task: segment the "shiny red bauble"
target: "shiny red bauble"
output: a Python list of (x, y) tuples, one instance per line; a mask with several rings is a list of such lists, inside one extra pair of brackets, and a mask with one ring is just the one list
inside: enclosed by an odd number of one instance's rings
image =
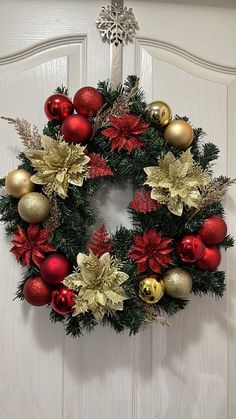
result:
[(217, 269), (221, 261), (221, 255), (218, 247), (216, 246), (210, 246), (212, 247), (207, 247), (205, 248), (205, 252), (202, 258), (196, 262), (196, 265), (200, 270), (205, 271), (209, 270), (210, 271)]
[(195, 235), (185, 235), (179, 243), (177, 243), (176, 248), (177, 253), (181, 260), (185, 262), (192, 263), (196, 261), (201, 258), (204, 254), (205, 250), (205, 246), (203, 242), (199, 236)]
[(225, 237), (227, 233), (227, 226), (223, 218), (217, 215), (213, 215), (205, 220), (199, 232), (199, 234), (204, 242), (211, 245), (217, 244), (222, 241)]
[(49, 97), (46, 101), (44, 106), (44, 110), (46, 115), (49, 120), (62, 121), (70, 115), (73, 114), (74, 108), (72, 101), (65, 95), (61, 94), (57, 93), (59, 94), (54, 94)]
[(60, 314), (65, 315), (70, 313), (74, 310), (72, 309), (75, 304), (75, 298), (76, 294), (65, 286), (62, 285), (58, 287), (58, 289), (52, 292), (52, 297), (51, 306), (53, 310)]
[(46, 282), (50, 284), (57, 284), (63, 281), (65, 277), (69, 275), (71, 272), (71, 265), (67, 258), (63, 255), (55, 253), (54, 253), (45, 258), (45, 260), (41, 263), (40, 267), (40, 271), (42, 279)]
[(99, 93), (97, 89), (96, 89), (92, 87), (88, 86), (82, 88), (78, 90), (74, 97), (73, 101), (74, 107), (77, 113), (87, 117), (91, 116), (95, 116), (99, 109), (103, 106), (104, 102), (103, 96)]
[(31, 278), (26, 281), (24, 285), (23, 292), (24, 297), (27, 302), (32, 305), (37, 306), (41, 306), (47, 304), (51, 301), (51, 290), (49, 286), (39, 277), (34, 277), (36, 278)]
[(91, 136), (92, 132), (92, 128), (90, 123), (84, 116), (80, 115), (71, 115), (63, 121), (61, 129), (62, 134), (67, 142), (72, 143), (85, 143)]

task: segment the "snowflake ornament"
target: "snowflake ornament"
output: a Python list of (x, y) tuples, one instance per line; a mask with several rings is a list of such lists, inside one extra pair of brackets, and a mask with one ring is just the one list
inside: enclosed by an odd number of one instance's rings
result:
[(135, 37), (136, 31), (138, 28), (138, 23), (135, 18), (132, 8), (122, 7), (117, 4), (112, 5), (108, 5), (107, 7), (102, 7), (101, 11), (96, 22), (98, 28), (100, 32), (102, 38), (110, 43), (114, 44), (117, 46), (120, 44), (124, 44), (129, 41), (130, 41)]

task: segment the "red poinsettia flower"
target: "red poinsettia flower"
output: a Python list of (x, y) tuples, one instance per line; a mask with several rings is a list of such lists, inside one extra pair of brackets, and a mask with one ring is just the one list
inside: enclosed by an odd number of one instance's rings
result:
[(39, 225), (30, 224), (27, 229), (27, 233), (19, 226), (17, 225), (18, 231), (13, 233), (12, 237), (13, 237), (12, 243), (14, 247), (10, 250), (15, 255), (18, 262), (21, 261), (23, 266), (29, 266), (32, 260), (39, 268), (41, 262), (45, 257), (44, 253), (51, 252), (57, 250), (48, 241), (48, 237), (51, 231), (49, 228), (40, 229)]
[(149, 124), (144, 124), (140, 122), (140, 117), (123, 113), (121, 117), (111, 116), (110, 115), (109, 120), (112, 126), (103, 130), (102, 133), (104, 136), (108, 137), (111, 142), (111, 147), (113, 151), (116, 147), (119, 151), (124, 148), (130, 153), (134, 149), (140, 150), (141, 148), (145, 147), (145, 144), (138, 136), (147, 130)]
[(138, 272), (144, 272), (149, 268), (153, 271), (157, 273), (161, 272), (161, 266), (167, 267), (169, 263), (173, 260), (170, 254), (174, 249), (169, 247), (169, 245), (172, 241), (172, 239), (165, 237), (163, 237), (161, 232), (156, 233), (156, 232), (153, 228), (148, 232), (144, 232), (143, 236), (135, 236), (134, 239), (135, 245), (132, 246), (133, 251), (129, 252), (129, 257), (133, 258), (136, 262), (138, 266), (137, 269)]

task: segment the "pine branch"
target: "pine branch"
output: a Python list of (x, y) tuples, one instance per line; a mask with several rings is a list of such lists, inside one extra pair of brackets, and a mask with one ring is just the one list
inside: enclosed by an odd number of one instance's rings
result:
[(214, 161), (218, 159), (220, 151), (216, 145), (212, 143), (205, 143), (203, 146), (203, 148), (201, 153), (199, 156), (199, 163), (204, 170), (207, 169), (209, 169), (210, 164)]
[(66, 88), (62, 83), (62, 85), (57, 87), (54, 92), (54, 93), (65, 94), (63, 95), (68, 96), (68, 88)]
[(93, 131), (93, 137), (97, 132), (97, 131), (108, 125), (108, 117), (111, 115), (119, 117), (123, 113), (129, 113), (130, 108), (132, 105), (139, 89), (139, 81), (137, 78), (131, 88), (126, 87), (126, 89), (122, 90), (115, 100), (112, 103), (111, 107), (107, 106), (107, 101), (105, 104), (100, 110), (97, 115), (94, 122)]
[(224, 293), (225, 287), (225, 272), (221, 271), (201, 271), (196, 268), (195, 268), (190, 271), (193, 281), (193, 285), (192, 292), (195, 294), (211, 294), (217, 297), (222, 297)]
[(172, 298), (166, 294), (164, 294), (164, 295), (158, 303), (158, 304), (155, 305), (156, 310), (160, 313), (164, 312), (168, 315), (171, 316), (178, 312), (179, 310), (183, 310), (189, 302), (188, 300)]
[(43, 130), (43, 135), (48, 136), (54, 139), (58, 139), (58, 138), (61, 134), (61, 122), (57, 121), (48, 121), (48, 122), (45, 126)]
[(222, 242), (219, 243), (219, 246), (225, 249), (225, 250), (229, 248), (234, 246), (234, 238), (232, 236), (228, 235), (227, 235)]

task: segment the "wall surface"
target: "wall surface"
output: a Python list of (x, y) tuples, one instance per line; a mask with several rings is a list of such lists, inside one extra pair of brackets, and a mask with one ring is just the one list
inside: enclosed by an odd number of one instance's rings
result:
[[(131, 419), (233, 419), (236, 415), (236, 403), (233, 391), (236, 377), (235, 342), (236, 297), (235, 280), (236, 259), (235, 250), (231, 250), (223, 257), (222, 266), (227, 272), (227, 293), (220, 302), (206, 296), (202, 298), (194, 297), (186, 310), (175, 317), (171, 329), (155, 325), (130, 338), (127, 334), (118, 336), (107, 328), (98, 328), (95, 332), (76, 341), (65, 336), (61, 326), (49, 323), (47, 308), (34, 309), (25, 303), (12, 302), (21, 271), (9, 251), (10, 245), (1, 225), (0, 338), (0, 389), (1, 419)], [(193, 125), (202, 127), (207, 133), (206, 139), (218, 145), (222, 152), (216, 166), (216, 172), (235, 177), (236, 87), (236, 10), (234, 2), (193, 1), (164, 3), (139, 0), (127, 2), (127, 6), (132, 7), (139, 23), (139, 30), (135, 42), (124, 48), (124, 75), (138, 72), (148, 101), (159, 98), (170, 103), (174, 114), (188, 115)], [(88, 1), (72, 0), (66, 1), (0, 0), (0, 115), (23, 117), (41, 128), (45, 122), (43, 103), (56, 86), (67, 83), (71, 95), (83, 85), (96, 85), (97, 81), (109, 77), (110, 48), (101, 41), (94, 22), (104, 2), (99, 0)], [(130, 200), (131, 190), (122, 191), (115, 188), (98, 197), (100, 216), (112, 229), (119, 223), (127, 224), (128, 220), (125, 208)], [(1, 155), (0, 178), (17, 166), (16, 156), (21, 150), (19, 139), (10, 125), (0, 122)], [(232, 188), (225, 201), (230, 232), (236, 236), (235, 211), (236, 189)]]

